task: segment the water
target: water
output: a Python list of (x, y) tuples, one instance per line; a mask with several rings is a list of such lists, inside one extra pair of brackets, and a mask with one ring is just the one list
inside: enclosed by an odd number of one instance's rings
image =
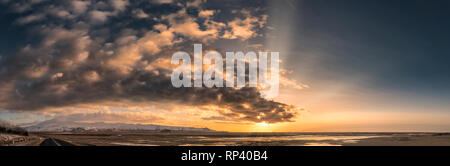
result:
[[(144, 132), (140, 133), (122, 133), (118, 136), (113, 134), (109, 135), (95, 136), (95, 142), (89, 142), (89, 144), (107, 145), (140, 146), (222, 146), (340, 146), (344, 144), (348, 144), (357, 143), (359, 140), (383, 137), (391, 137), (393, 134), (381, 133), (147, 133)], [(65, 139), (73, 140), (71, 142), (79, 142), (84, 140), (74, 140), (70, 136)]]

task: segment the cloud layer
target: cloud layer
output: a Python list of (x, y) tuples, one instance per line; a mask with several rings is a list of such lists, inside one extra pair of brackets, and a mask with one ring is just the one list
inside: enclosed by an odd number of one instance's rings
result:
[(18, 17), (12, 26), (25, 27), (30, 42), (14, 53), (0, 58), (0, 108), (11, 110), (39, 110), (84, 104), (98, 104), (106, 102), (116, 102), (133, 101), (137, 103), (165, 102), (191, 106), (220, 108), (219, 114), (227, 118), (256, 122), (266, 122), (270, 123), (290, 121), (295, 115), (296, 107), (262, 98), (258, 90), (254, 88), (173, 88), (170, 79), (171, 69), (169, 59), (174, 51), (192, 47), (193, 42), (201, 42), (207, 45), (218, 40), (247, 40), (261, 35), (268, 17), (261, 8), (251, 8), (229, 12), (230, 19), (217, 19), (216, 15), (222, 11), (204, 9), (205, 0), (186, 1), (166, 0), (144, 1), (113, 0), (103, 1), (78, 0), (70, 1), (59, 1), (33, 0), (13, 1), (3, 0), (1, 5), (7, 5)]

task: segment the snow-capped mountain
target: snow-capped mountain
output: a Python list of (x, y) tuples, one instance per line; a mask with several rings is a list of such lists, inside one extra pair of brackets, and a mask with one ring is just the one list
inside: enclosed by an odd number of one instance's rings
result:
[(112, 123), (108, 123), (98, 122), (94, 123), (76, 122), (60, 121), (53, 119), (54, 120), (49, 120), (39, 123), (35, 125), (24, 127), (27, 131), (34, 132), (52, 132), (75, 131), (169, 131), (167, 130), (174, 131), (190, 131), (209, 132), (214, 131), (207, 128), (180, 127), (176, 126), (168, 126), (148, 124), (134, 124)]

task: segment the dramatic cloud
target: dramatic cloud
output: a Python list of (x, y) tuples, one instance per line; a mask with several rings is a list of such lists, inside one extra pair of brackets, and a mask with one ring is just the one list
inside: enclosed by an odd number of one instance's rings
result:
[[(16, 22), (28, 30), (28, 34), (32, 40), (16, 52), (1, 59), (0, 65), (0, 108), (16, 111), (40, 110), (85, 104), (103, 104), (107, 102), (119, 102), (132, 101), (136, 103), (171, 103), (202, 108), (219, 112), (223, 117), (254, 122), (266, 122), (271, 123), (291, 121), (295, 115), (297, 109), (292, 106), (262, 98), (257, 88), (173, 88), (170, 79), (171, 70), (170, 58), (174, 51), (192, 49), (193, 42), (202, 42), (207, 45), (217, 40), (230, 39), (246, 40), (263, 34), (257, 33), (264, 28), (267, 15), (252, 15), (252, 9), (244, 10), (232, 14), (237, 17), (228, 21), (213, 19), (218, 11), (202, 9), (203, 0), (198, 0), (183, 2), (163, 0), (153, 1), (134, 1), (122, 0), (94, 1), (84, 0), (49, 2), (41, 0), (30, 4), (25, 1), (3, 1), (3, 5), (9, 5), (13, 11), (21, 13), (28, 11), (29, 14), (18, 17)], [(159, 12), (151, 13), (147, 10), (149, 5), (165, 5), (171, 13)], [(81, 114), (70, 118), (87, 119), (92, 116)], [(101, 115), (104, 117), (119, 119), (117, 114)]]
[(44, 14), (37, 14), (35, 15), (31, 15), (24, 17), (21, 18), (17, 20), (17, 23), (21, 24), (25, 24), (37, 21), (42, 20), (46, 17), (45, 16)]
[(90, 1), (74, 0), (72, 0), (70, 5), (72, 6), (70, 8), (74, 14), (81, 14), (87, 11), (88, 7), (91, 3)]
[(153, 2), (160, 4), (169, 4), (174, 2), (174, 0), (153, 0)]
[[(244, 9), (238, 12), (239, 13), (245, 15), (244, 19), (240, 18), (236, 18), (233, 20), (227, 23), (229, 27), (230, 30), (226, 31), (223, 37), (229, 39), (235, 39), (240, 38), (238, 39), (246, 40), (252, 37), (254, 37), (258, 35), (255, 31), (256, 27), (262, 28), (266, 22), (268, 17), (267, 15), (263, 15), (259, 17), (253, 16), (252, 16), (250, 11)], [(236, 11), (233, 13), (238, 13)]]

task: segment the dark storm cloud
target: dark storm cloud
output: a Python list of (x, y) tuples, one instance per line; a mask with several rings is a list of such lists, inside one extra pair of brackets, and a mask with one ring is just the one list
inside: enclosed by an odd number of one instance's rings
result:
[[(29, 42), (17, 51), (1, 58), (0, 65), (0, 108), (11, 110), (43, 110), (47, 108), (62, 107), (80, 104), (97, 104), (107, 102), (133, 101), (138, 102), (163, 102), (205, 107), (214, 106), (229, 110), (220, 112), (224, 117), (257, 122), (264, 121), (270, 123), (289, 121), (295, 116), (296, 107), (262, 98), (258, 90), (254, 88), (173, 88), (169, 77), (172, 71), (167, 60), (175, 50), (192, 47), (193, 41), (203, 41), (207, 46), (209, 41), (224, 39), (246, 40), (257, 35), (265, 21), (266, 15), (251, 15), (252, 12), (261, 12), (260, 8), (253, 10), (249, 9), (235, 12), (240, 17), (230, 20), (231, 24), (214, 19), (214, 15), (217, 11), (202, 9), (203, 1), (198, 0), (186, 2), (180, 1), (136, 1), (120, 0), (98, 1), (60, 1), (56, 2), (42, 0), (40, 1), (3, 1), (3, 5), (9, 5), (12, 11), (18, 13), (12, 26), (25, 27)], [(167, 13), (162, 10), (151, 12), (155, 5), (173, 12)], [(248, 33), (242, 34), (242, 28), (247, 28)], [(188, 12), (195, 9), (199, 12)]]

